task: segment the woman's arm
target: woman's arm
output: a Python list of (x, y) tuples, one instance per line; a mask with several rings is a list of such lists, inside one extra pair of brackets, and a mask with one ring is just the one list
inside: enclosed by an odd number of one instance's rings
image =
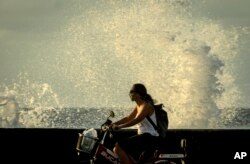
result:
[(151, 109), (149, 105), (145, 105), (141, 107), (142, 108), (137, 109), (137, 115), (132, 119), (128, 121), (123, 123), (124, 124), (119, 124), (117, 127), (118, 129), (123, 128), (129, 127), (134, 125), (140, 122), (147, 116), (151, 113)]
[(119, 125), (123, 124), (132, 120), (136, 117), (137, 113), (137, 111), (136, 106), (132, 112), (131, 112), (129, 116), (123, 118), (118, 121), (117, 121), (112, 124)]

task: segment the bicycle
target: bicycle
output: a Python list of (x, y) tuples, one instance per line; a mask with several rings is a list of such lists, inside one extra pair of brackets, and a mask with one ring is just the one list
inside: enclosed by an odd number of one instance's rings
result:
[[(118, 157), (105, 143), (108, 136), (112, 138), (113, 134), (112, 135), (113, 130), (109, 125), (113, 122), (109, 119), (114, 116), (114, 112), (110, 110), (110, 113), (108, 117), (105, 122), (101, 126), (100, 131), (103, 133), (101, 138), (97, 138), (97, 130), (93, 128), (84, 130), (83, 133), (78, 133), (78, 138), (76, 146), (77, 153), (80, 158), (81, 154), (85, 154), (84, 158), (88, 158), (83, 160), (79, 160), (80, 163), (98, 164), (99, 163), (101, 164), (106, 163), (119, 164), (120, 162), (119, 158)], [(170, 154), (162, 151), (160, 147), (157, 147), (154, 151), (153, 149), (153, 154), (149, 157), (146, 155), (148, 155), (146, 151), (142, 152), (138, 161), (133, 160), (135, 164), (185, 164), (185, 159), (187, 155), (186, 150), (186, 139), (181, 139), (180, 145), (181, 151), (181, 153), (172, 153)], [(91, 130), (91, 135), (87, 134), (86, 133), (86, 132)], [(88, 156), (85, 155), (88, 154)]]

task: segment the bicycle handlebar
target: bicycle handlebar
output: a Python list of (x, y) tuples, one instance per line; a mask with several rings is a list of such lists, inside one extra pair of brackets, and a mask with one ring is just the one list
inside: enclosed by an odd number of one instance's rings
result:
[(107, 119), (105, 123), (101, 125), (101, 130), (104, 131), (113, 131), (113, 129), (110, 125), (112, 124), (112, 121), (108, 119)]

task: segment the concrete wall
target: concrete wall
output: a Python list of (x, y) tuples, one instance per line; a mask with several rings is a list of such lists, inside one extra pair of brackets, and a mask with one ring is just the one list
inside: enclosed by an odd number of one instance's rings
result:
[[(79, 163), (79, 158), (75, 149), (78, 137), (78, 133), (82, 132), (82, 129), (0, 129), (0, 163), (32, 162), (36, 163), (41, 162), (54, 162)], [(218, 161), (234, 163), (239, 163), (250, 164), (250, 130), (180, 130), (170, 129), (166, 141), (161, 145), (170, 152), (176, 152), (181, 138), (186, 138), (187, 142), (187, 155), (186, 164), (196, 164), (213, 163), (211, 164), (222, 163)], [(135, 130), (123, 130), (115, 134), (116, 137), (129, 136), (135, 134)], [(247, 156), (242, 159), (234, 159), (236, 152), (246, 152)], [(7, 161), (9, 162), (2, 162)]]

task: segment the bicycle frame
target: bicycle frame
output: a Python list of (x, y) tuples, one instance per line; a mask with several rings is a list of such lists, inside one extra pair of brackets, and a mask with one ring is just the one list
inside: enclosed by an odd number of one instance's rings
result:
[[(113, 121), (109, 120), (110, 115), (105, 123), (101, 125), (101, 131), (104, 132), (102, 138), (97, 140), (95, 147), (94, 148), (96, 149), (92, 151), (90, 159), (89, 158), (88, 163), (100, 163), (98, 162), (100, 158), (100, 157), (106, 161), (108, 161), (113, 164), (120, 164), (120, 161), (118, 156), (104, 144), (105, 142), (106, 137), (110, 134), (111, 134), (112, 130), (109, 126), (112, 122)], [(150, 161), (149, 161), (145, 163), (155, 164), (166, 163), (173, 164), (182, 163), (180, 164), (185, 164), (185, 159), (187, 155), (186, 152), (186, 139), (181, 139), (181, 143), (180, 148), (181, 146), (181, 151), (182, 152), (173, 154), (169, 153), (161, 152), (157, 149), (154, 150), (154, 154), (151, 159)], [(84, 152), (81, 150), (81, 144), (83, 136), (80, 132), (79, 135), (76, 150), (77, 148), (78, 154), (80, 156), (80, 152)], [(139, 163), (142, 161), (138, 160), (140, 161), (134, 161), (134, 163)], [(142, 157), (143, 157), (144, 152), (141, 153)], [(177, 163), (172, 161), (178, 161)]]
[(107, 160), (114, 164), (119, 164), (119, 159), (117, 155), (112, 151), (105, 146), (104, 143), (106, 137), (109, 130), (106, 130), (104, 133), (104, 134), (101, 141), (98, 144), (97, 148), (93, 157), (94, 162), (98, 157), (99, 155), (103, 157)]

